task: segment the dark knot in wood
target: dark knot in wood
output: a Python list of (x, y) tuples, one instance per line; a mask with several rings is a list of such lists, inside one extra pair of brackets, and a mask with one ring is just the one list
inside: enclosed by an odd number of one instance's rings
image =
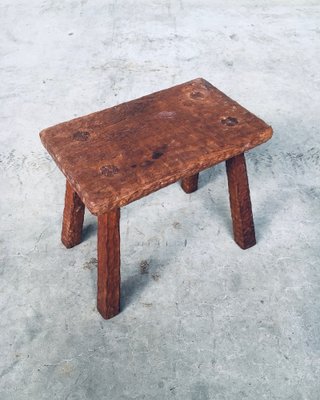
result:
[(237, 118), (232, 117), (228, 116), (228, 117), (221, 119), (221, 123), (228, 126), (233, 126), (237, 124), (238, 124), (238, 122)]
[(73, 139), (79, 141), (84, 141), (88, 140), (88, 139), (90, 135), (90, 133), (85, 131), (78, 131), (73, 134)]

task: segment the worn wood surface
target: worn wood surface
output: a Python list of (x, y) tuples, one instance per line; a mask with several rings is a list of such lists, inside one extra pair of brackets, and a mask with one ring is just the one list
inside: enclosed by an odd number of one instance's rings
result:
[(68, 249), (80, 243), (81, 239), (84, 216), (85, 208), (83, 203), (77, 194), (73, 189), (67, 180), (66, 184), (65, 201), (63, 216), (62, 230), (61, 237), (62, 242)]
[(272, 128), (203, 79), (199, 78), (189, 82), (95, 113), (63, 123), (40, 132), (42, 142), (90, 211), (94, 214), (100, 214), (129, 203), (180, 179), (193, 175), (204, 169), (250, 149), (268, 140), (272, 134)]
[(226, 167), (227, 171), (229, 192), (231, 212), (233, 225), (234, 238), (236, 242), (243, 250), (253, 246), (256, 242), (251, 204), (249, 187), (246, 166), (244, 154), (241, 154), (226, 161)]
[(196, 174), (191, 176), (183, 178), (181, 182), (181, 186), (183, 190), (187, 193), (191, 193), (195, 192), (198, 188), (198, 180), (199, 174)]
[(97, 284), (98, 288), (97, 299), (97, 307), (101, 315), (106, 319), (112, 318), (120, 312), (120, 232), (119, 228), (120, 214), (120, 209), (117, 208), (109, 212), (98, 216), (98, 280)]

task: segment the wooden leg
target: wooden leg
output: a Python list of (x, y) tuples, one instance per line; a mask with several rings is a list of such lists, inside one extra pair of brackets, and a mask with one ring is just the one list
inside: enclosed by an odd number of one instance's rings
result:
[(197, 172), (197, 174), (187, 177), (183, 178), (181, 182), (181, 186), (183, 190), (187, 193), (191, 193), (196, 191), (198, 188), (198, 179), (199, 175)]
[(98, 216), (98, 281), (97, 308), (101, 315), (106, 319), (112, 318), (120, 312), (120, 232), (119, 228), (120, 214), (120, 209), (118, 208), (107, 213)]
[(251, 204), (249, 187), (246, 166), (244, 154), (241, 154), (226, 161), (226, 165), (228, 181), (231, 211), (233, 224), (234, 238), (236, 242), (242, 249), (246, 249), (256, 244), (255, 234)]
[(65, 202), (64, 208), (62, 230), (61, 239), (63, 244), (68, 248), (70, 248), (80, 243), (81, 239), (85, 208), (83, 203), (77, 194), (72, 188), (68, 181), (67, 181), (66, 185)]

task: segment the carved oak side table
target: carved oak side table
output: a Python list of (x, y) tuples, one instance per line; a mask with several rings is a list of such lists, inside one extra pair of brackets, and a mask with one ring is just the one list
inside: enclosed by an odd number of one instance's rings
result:
[(117, 315), (120, 310), (120, 239), (119, 224), (121, 207), (179, 180), (184, 191), (189, 194), (197, 190), (199, 172), (220, 162), (226, 161), (234, 239), (241, 248), (246, 249), (255, 244), (255, 235), (244, 152), (270, 139), (272, 135), (272, 128), (202, 78), (191, 81), (123, 104), (51, 127), (42, 131), (40, 135), (43, 144), (66, 177), (66, 190), (62, 232), (62, 242), (68, 249), (80, 243), (85, 207), (98, 218), (98, 280), (97, 307), (102, 316), (107, 319)]

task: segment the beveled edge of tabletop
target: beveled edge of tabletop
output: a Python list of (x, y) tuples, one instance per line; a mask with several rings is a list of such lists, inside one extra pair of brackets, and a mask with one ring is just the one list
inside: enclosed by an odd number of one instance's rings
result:
[[(44, 129), (39, 134), (40, 138), (43, 145), (51, 156), (72, 187), (77, 193), (89, 211), (94, 215), (100, 215), (118, 207), (122, 207), (132, 202), (137, 200), (180, 180), (181, 179), (193, 175), (247, 151), (254, 148), (270, 139), (273, 135), (273, 131), (272, 127), (256, 116), (254, 116), (265, 124), (266, 129), (259, 132), (256, 139), (247, 145), (240, 147), (219, 152), (219, 158), (216, 153), (212, 160), (208, 159), (194, 164), (194, 166), (183, 171), (181, 170), (174, 174), (166, 176), (161, 182), (152, 182), (144, 187), (125, 196), (114, 196), (108, 199), (104, 199), (100, 201), (90, 201), (90, 195), (83, 190), (61, 166), (55, 155), (46, 144), (45, 140), (45, 136), (47, 132), (58, 127), (84, 118), (93, 116), (97, 114), (102, 113), (115, 107), (114, 106), (84, 115), (52, 126)], [(194, 82), (198, 82), (218, 91), (228, 98), (229, 97), (203, 78), (198, 78), (176, 85), (172, 87), (160, 90), (141, 97), (124, 102), (118, 105), (124, 105), (167, 90), (190, 84)], [(242, 106), (234, 100), (230, 98), (234, 102)]]

